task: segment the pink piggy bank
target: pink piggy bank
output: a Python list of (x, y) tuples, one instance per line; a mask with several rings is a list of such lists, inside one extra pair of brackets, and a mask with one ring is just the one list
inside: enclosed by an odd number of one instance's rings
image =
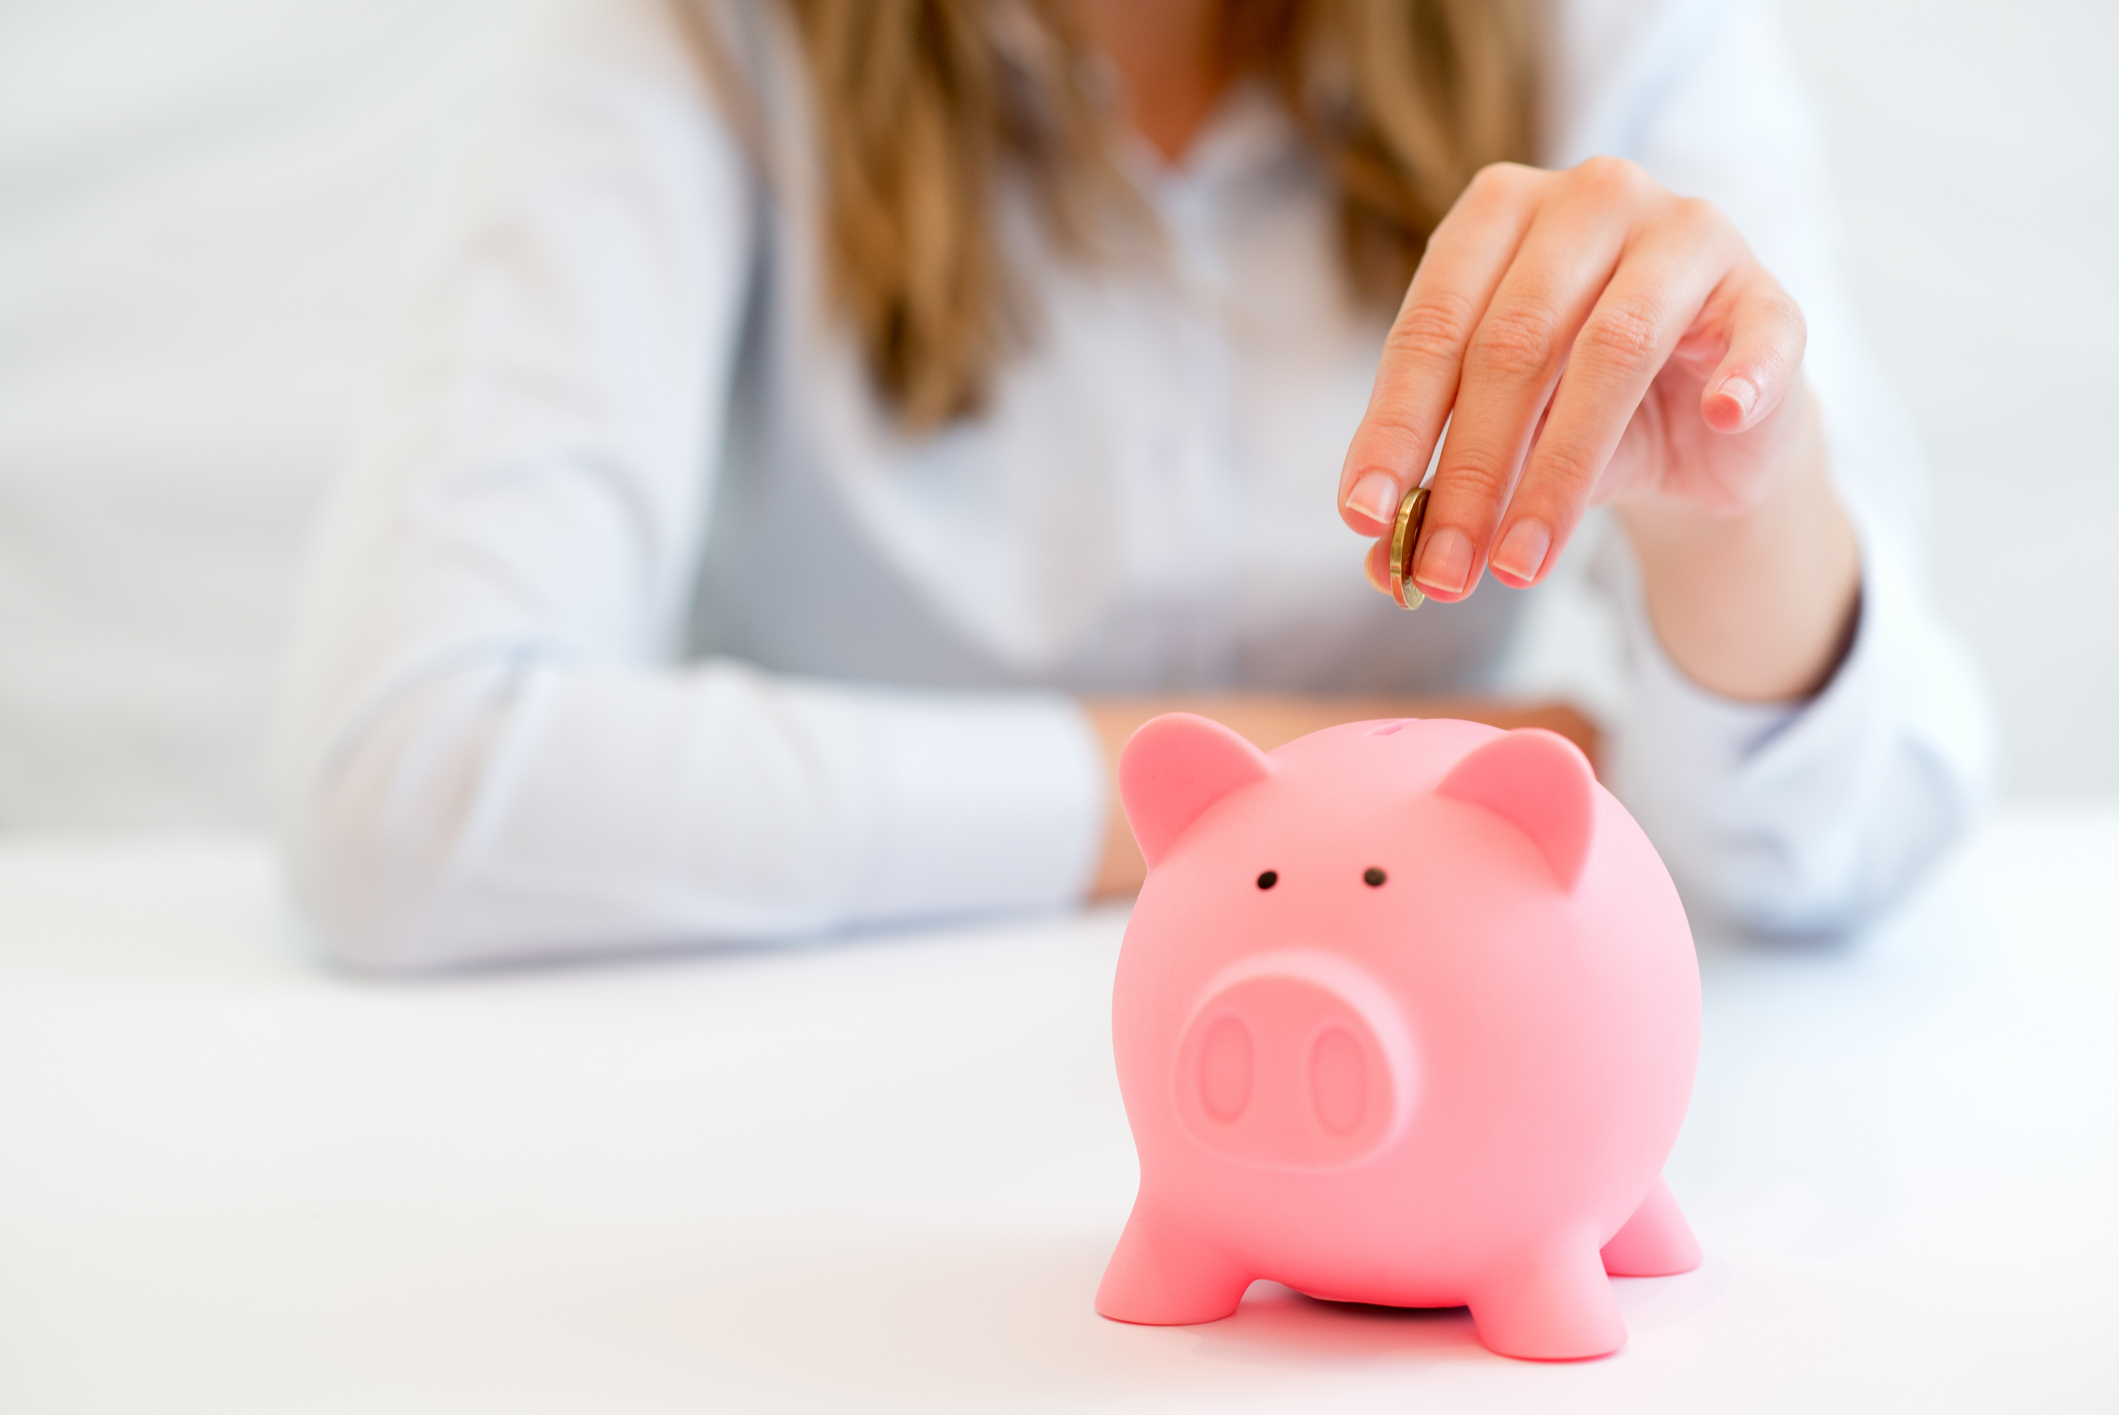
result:
[(1659, 1175), (1687, 1109), (1696, 1063), (1701, 1002), (1692, 934), (1670, 877), (1644, 834), (1564, 737), (1442, 719), (1357, 723), (1317, 732), (1267, 755), (1211, 720), (1173, 713), (1142, 726), (1119, 765), (1124, 806), (1151, 869), (1123, 941), (1112, 1006), (1117, 1070), (1142, 1169), (1139, 1195), (1096, 1298), (1105, 1317), (1147, 1324), (1193, 1324), (1231, 1315), (1253, 1279), (1270, 1278), (1322, 1299), (1418, 1307), (1468, 1305), (1484, 1345), (1507, 1356), (1564, 1360), (1613, 1352), (1627, 1336), (1607, 1275), (1662, 1275), (1693, 1269), (1701, 1252)]

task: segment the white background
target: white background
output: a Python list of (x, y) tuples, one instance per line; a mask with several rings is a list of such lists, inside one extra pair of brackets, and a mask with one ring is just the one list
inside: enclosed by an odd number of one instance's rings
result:
[[(255, 826), (263, 819), (263, 735), (303, 544), (420, 248), (437, 185), (479, 97), (542, 4), (494, 0), (188, 0), (47, 0), (0, 7), (0, 831), (78, 827)], [(2119, 8), (2100, 1), (1787, 0), (1786, 11), (1826, 120), (1857, 295), (1885, 367), (1915, 415), (1935, 467), (1933, 560), (1941, 603), (1986, 664), (2004, 722), (2012, 794), (2119, 794), (2119, 736), (2106, 728), (2119, 687), (2119, 560), (2106, 549), (2119, 519), (2119, 458), (2101, 423), (2119, 362), (2108, 353), (2119, 310), (2111, 237), (2119, 223), (2119, 94), (2106, 71), (2119, 46)]]
[(1933, 470), (1933, 582), (1946, 615), (1974, 644), (2002, 713), (2011, 792), (2020, 796), (2119, 793), (2119, 735), (2110, 730), (2119, 689), (2119, 445), (2111, 431), (2119, 329), (2119, 88), (2109, 78), (2119, 47), (2119, 8), (2103, 0), (1783, 0), (1827, 133), (1853, 283), (1871, 341), (1921, 431)]

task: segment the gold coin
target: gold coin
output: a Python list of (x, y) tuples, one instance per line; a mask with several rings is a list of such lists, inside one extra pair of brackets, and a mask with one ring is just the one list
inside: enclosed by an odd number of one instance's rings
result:
[(1413, 560), (1429, 495), (1427, 487), (1416, 486), (1405, 495), (1397, 514), (1391, 541), (1388, 576), (1393, 598), (1403, 609), (1417, 609), (1426, 597), (1412, 582)]

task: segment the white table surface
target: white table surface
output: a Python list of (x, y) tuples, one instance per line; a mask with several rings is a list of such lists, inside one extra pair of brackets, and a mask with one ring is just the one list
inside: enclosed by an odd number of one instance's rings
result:
[(465, 1412), (780, 1410), (2119, 1409), (2119, 808), (2005, 813), (1895, 922), (1852, 947), (1763, 950), (1704, 939), (1705, 1044), (1689, 1122), (1667, 1172), (1709, 1255), (1693, 1275), (1618, 1282), (1633, 1341), (1612, 1359), (1552, 1366), (1503, 1361), (1479, 1348), (1464, 1313), (1407, 1313), (1321, 1304), (1260, 1283), (1234, 1318), (1194, 1329), (1133, 1328), (1097, 1318), (1091, 1297), (1131, 1199), (1136, 1170), (1109, 1059), (1106, 1006), (1123, 913), (452, 982), (386, 985), (332, 978), (299, 956), (262, 847), (244, 840), (0, 845), (0, 1411)]

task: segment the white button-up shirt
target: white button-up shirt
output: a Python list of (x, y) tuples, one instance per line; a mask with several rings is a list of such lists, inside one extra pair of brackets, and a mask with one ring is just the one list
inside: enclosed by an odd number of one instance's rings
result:
[(1745, 3), (1573, 0), (1556, 8), (1546, 49), (1543, 156), (1552, 166), (1613, 152), (1724, 208), (1811, 318), (1810, 376), (1865, 557), (1861, 621), (1851, 656), (1816, 701), (1778, 708), (1729, 703), (1688, 684), (1656, 646), (1621, 539), (1590, 531), (1554, 584), (1405, 615), (1367, 587), (1334, 503), (1339, 462), (1369, 394), (1386, 319), (1349, 295), (1338, 262), (1333, 188), (1292, 122), (1261, 86), (1238, 87), (1179, 166), (1128, 154), (1163, 236), (1153, 257), (1092, 266), (1052, 251), (1021, 192), (1003, 192), (994, 216), (1032, 317), (1032, 339), (999, 373), (988, 410), (928, 436), (902, 432), (823, 293), (815, 158), (800, 56), (776, 6), (728, 10), (723, 28), (758, 107), (733, 125), (662, 0), (586, 4), (522, 83), (329, 522), (281, 743), (286, 835), (295, 884), (328, 946), (356, 964), (419, 966), (764, 937), (1079, 901), (1104, 841), (1106, 765), (1074, 695), (1252, 688), (1326, 693), (1569, 687), (1607, 716), (1615, 784), (1698, 902), (1772, 928), (1842, 928), (1894, 897), (1967, 819), (1988, 777), (1989, 731), (1975, 680), (1923, 600), (1916, 557), (1917, 463), (1851, 332), (1830, 266), (1813, 138), (1775, 31)]

